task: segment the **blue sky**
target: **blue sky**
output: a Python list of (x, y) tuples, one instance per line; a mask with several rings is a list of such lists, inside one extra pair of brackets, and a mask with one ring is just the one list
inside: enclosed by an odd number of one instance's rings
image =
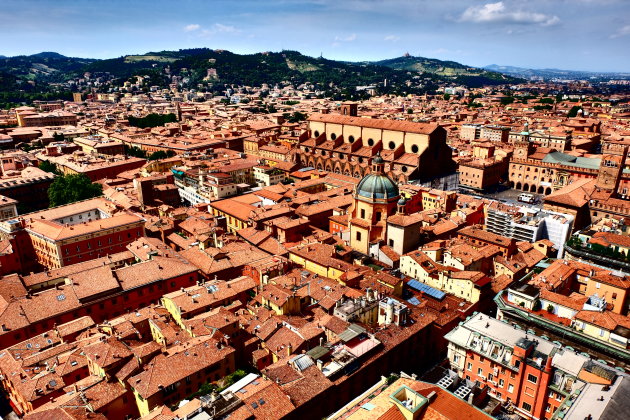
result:
[(408, 52), (413, 55), (452, 60), (475, 66), (497, 64), (539, 68), (549, 67), (580, 70), (630, 72), (630, 0), (358, 0), (239, 0), (235, 1), (205, 0), (0, 0), (0, 55), (30, 54), (43, 51), (53, 51), (72, 56), (103, 58), (154, 51), (196, 47), (220, 48), (240, 53), (293, 49), (309, 55), (346, 60), (373, 60), (396, 57)]

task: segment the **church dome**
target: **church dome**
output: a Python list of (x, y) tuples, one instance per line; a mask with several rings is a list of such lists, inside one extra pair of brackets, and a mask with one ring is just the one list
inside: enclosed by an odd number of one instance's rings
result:
[(388, 201), (392, 199), (398, 199), (400, 195), (398, 187), (395, 182), (385, 175), (381, 173), (371, 173), (364, 177), (357, 186), (356, 193), (357, 197), (369, 199), (376, 199)]

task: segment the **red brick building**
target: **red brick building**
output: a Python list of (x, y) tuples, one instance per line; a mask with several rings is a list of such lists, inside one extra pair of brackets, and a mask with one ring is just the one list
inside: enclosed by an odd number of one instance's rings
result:
[(525, 418), (536, 419), (551, 419), (566, 400), (573, 400), (588, 383), (611, 385), (618, 375), (614, 370), (570, 349), (559, 346), (544, 338), (538, 337), (506, 323), (482, 314), (476, 314), (444, 336), (448, 342), (448, 357), (451, 369), (456, 372), (461, 379), (471, 384), (476, 383), (491, 396), (499, 400)]

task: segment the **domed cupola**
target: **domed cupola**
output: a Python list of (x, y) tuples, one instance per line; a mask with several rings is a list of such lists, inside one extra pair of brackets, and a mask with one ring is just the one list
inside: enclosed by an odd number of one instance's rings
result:
[(372, 162), (373, 167), (372, 172), (364, 177), (357, 186), (356, 191), (356, 198), (365, 199), (372, 202), (376, 201), (383, 202), (388, 202), (397, 201), (400, 196), (398, 187), (394, 181), (383, 173), (384, 162), (379, 152), (375, 157)]

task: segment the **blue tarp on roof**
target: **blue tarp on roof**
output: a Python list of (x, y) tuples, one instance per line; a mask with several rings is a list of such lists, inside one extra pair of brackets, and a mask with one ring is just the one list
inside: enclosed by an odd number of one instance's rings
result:
[(442, 300), (447, 294), (439, 290), (431, 287), (417, 280), (413, 279), (406, 284), (415, 290), (422, 292), (436, 299)]
[(419, 305), (420, 303), (420, 302), (415, 296), (411, 298), (406, 301), (414, 305)]

